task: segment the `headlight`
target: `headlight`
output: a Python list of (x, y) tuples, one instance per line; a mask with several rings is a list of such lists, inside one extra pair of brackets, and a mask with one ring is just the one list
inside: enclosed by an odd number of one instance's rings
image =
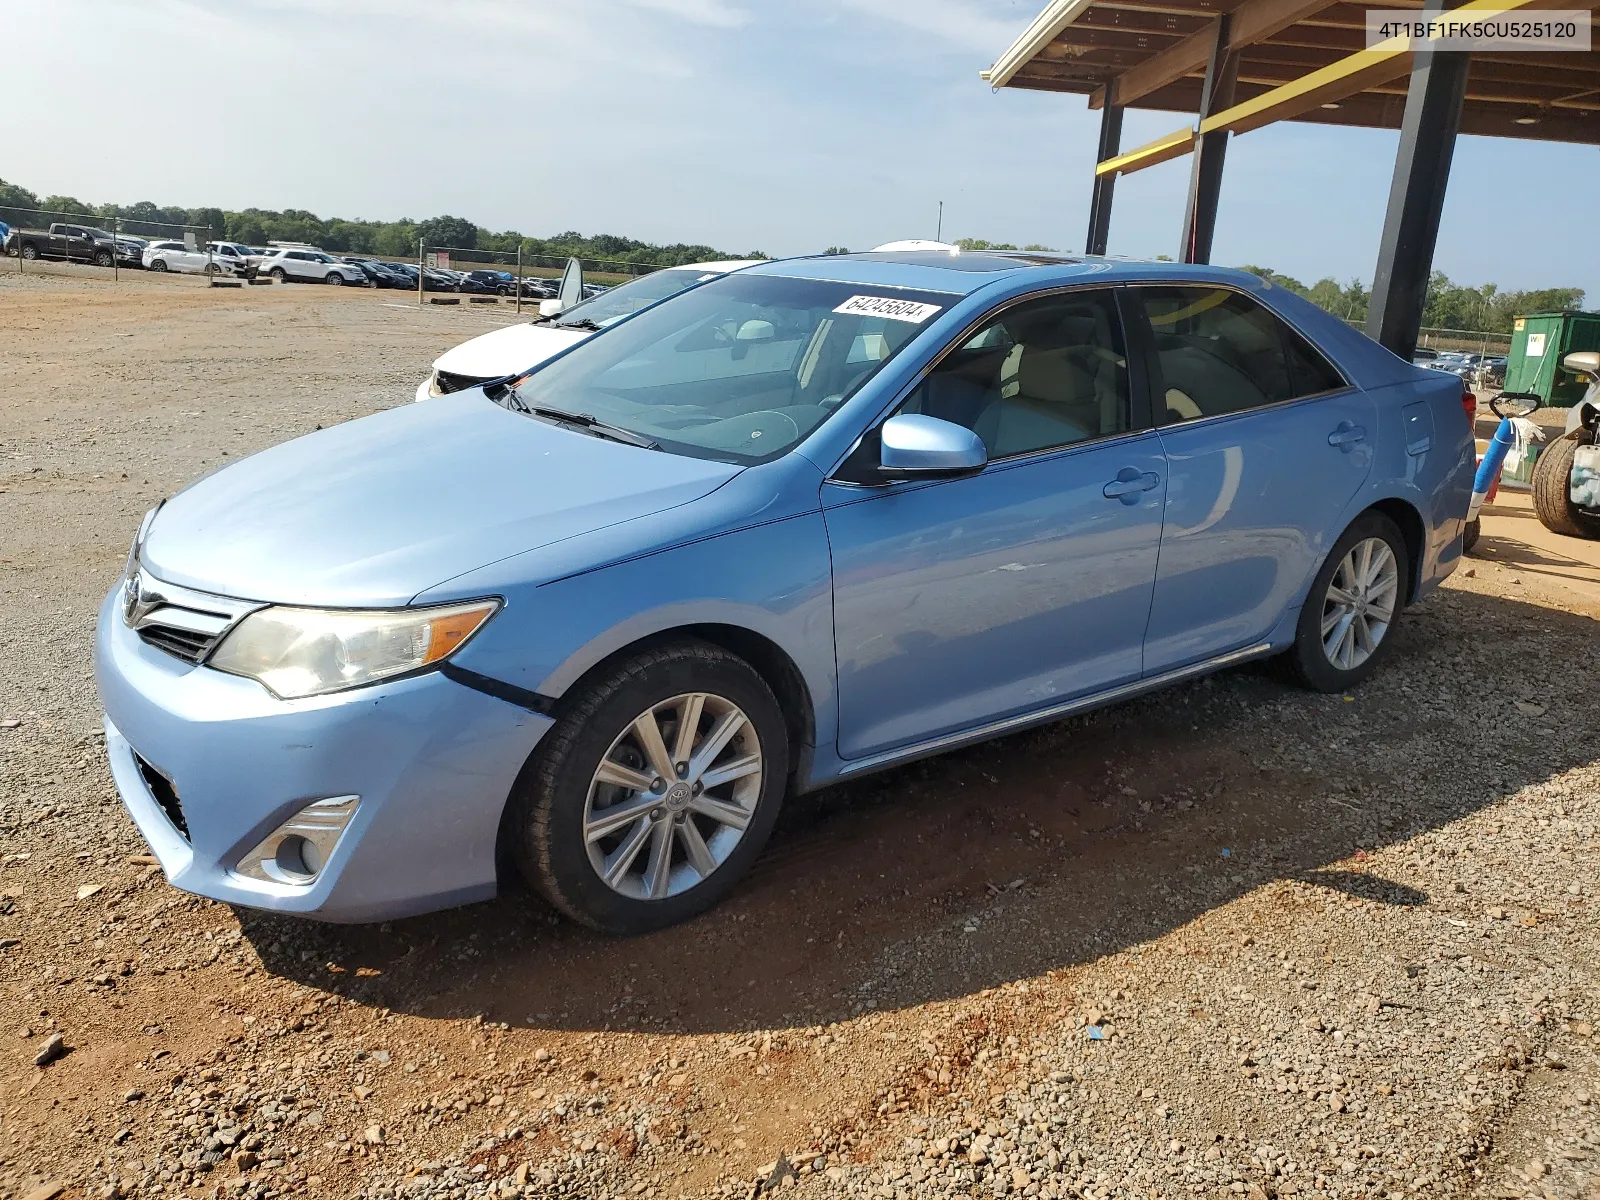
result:
[(439, 375), (437, 369), (430, 374), (428, 388), (428, 394), (432, 397), (438, 397), (445, 394), (440, 385)]
[(464, 644), (500, 606), (496, 599), (433, 608), (388, 610), (324, 610), (284, 607), (268, 607), (247, 615), (228, 635), (209, 660), (210, 667), (257, 680), (282, 699), (299, 698), (354, 687), (414, 671), (442, 661)]

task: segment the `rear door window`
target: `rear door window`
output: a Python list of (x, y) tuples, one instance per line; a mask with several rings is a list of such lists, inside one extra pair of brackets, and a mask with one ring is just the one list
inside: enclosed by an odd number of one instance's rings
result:
[(1167, 424), (1230, 414), (1345, 387), (1343, 376), (1305, 338), (1252, 298), (1226, 288), (1196, 286), (1155, 286), (1137, 289), (1149, 323), (1162, 376), (1157, 410)]

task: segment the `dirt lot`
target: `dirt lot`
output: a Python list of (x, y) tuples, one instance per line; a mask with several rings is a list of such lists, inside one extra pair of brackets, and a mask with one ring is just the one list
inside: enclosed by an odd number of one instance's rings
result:
[[(327, 927), (270, 919), (185, 896), (164, 884), (116, 799), (104, 761), (89, 661), (94, 609), (117, 576), (140, 513), (194, 476), (282, 439), (405, 401), (435, 353), (510, 315), (386, 306), (390, 294), (305, 287), (212, 291), (184, 279), (84, 280), (65, 269), (0, 282), (0, 709), (0, 1196), (749, 1196), (770, 1186), (801, 1196), (1372, 1197), (1600, 1196), (1600, 1058), (1595, 1054), (1600, 711), (1593, 701), (1600, 577), (1596, 547), (1542, 534), (1516, 496), (1487, 515), (1480, 559), (1404, 621), (1390, 667), (1356, 695), (1324, 697), (1290, 689), (1268, 668), (1245, 670), (791, 803), (765, 862), (727, 905), (686, 927), (634, 941), (611, 941), (564, 925), (526, 895), (374, 928)], [(34, 1065), (57, 1034), (65, 1055)]]

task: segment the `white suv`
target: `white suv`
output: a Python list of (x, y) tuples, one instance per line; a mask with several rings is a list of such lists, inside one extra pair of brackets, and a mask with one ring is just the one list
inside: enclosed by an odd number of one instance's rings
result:
[(215, 254), (210, 255), (203, 249), (188, 249), (182, 241), (159, 241), (151, 243), (142, 250), (141, 259), (145, 269), (158, 272), (166, 271), (198, 274), (231, 275), (235, 273), (235, 261)]
[[(762, 260), (741, 260), (702, 263), (659, 270), (618, 286), (537, 321), (506, 326), (474, 338), (451, 349), (434, 361), (432, 373), (417, 387), (414, 398), (419, 401), (462, 390), (530, 368), (638, 310), (709, 279), (741, 270)], [(548, 299), (541, 304), (542, 311), (553, 304)]]
[(292, 280), (320, 282), (335, 286), (348, 284), (363, 285), (367, 282), (365, 274), (359, 267), (343, 262), (319, 250), (276, 248), (262, 257), (258, 265), (258, 272), (282, 283)]

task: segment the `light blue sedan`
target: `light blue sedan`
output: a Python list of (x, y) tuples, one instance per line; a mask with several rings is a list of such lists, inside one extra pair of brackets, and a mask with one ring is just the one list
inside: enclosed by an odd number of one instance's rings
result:
[(1034, 255), (926, 251), (777, 261), (701, 284), (578, 344), (524, 376), (353, 421), (266, 451), (201, 480), (148, 515), (99, 620), (96, 661), (111, 766), (124, 802), (174, 885), (231, 903), (348, 922), (383, 919), (492, 897), (507, 861), (557, 909), (593, 927), (628, 934), (683, 920), (724, 896), (764, 847), (785, 796), (1065, 716), (1248, 660), (1280, 654), (1307, 685), (1328, 692), (1356, 686), (1392, 651), (1394, 621), (1457, 566), (1473, 470), (1473, 440), (1458, 379), (1408, 364), (1291, 293), (1232, 270)]

